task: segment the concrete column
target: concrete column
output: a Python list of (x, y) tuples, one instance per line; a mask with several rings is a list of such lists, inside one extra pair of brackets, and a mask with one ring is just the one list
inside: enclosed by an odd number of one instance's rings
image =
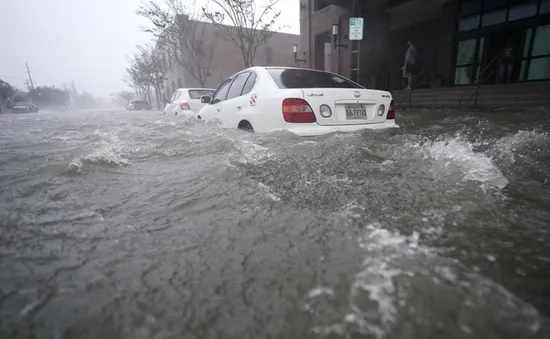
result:
[(454, 68), (453, 64), (456, 40), (456, 23), (458, 19), (458, 10), (459, 0), (454, 0), (444, 4), (442, 8), (441, 25), (440, 30), (438, 54), (437, 57), (436, 71), (442, 79), (442, 86), (452, 86)]
[(361, 61), (360, 78), (362, 84), (379, 89), (385, 89), (386, 85), (386, 73), (389, 67), (390, 49), (391, 36), (390, 35), (390, 16), (382, 10), (374, 12), (372, 11), (365, 15), (365, 23), (364, 38), (361, 43), (360, 54)]
[[(313, 68), (313, 62), (312, 57), (313, 53), (311, 23), (310, 16), (313, 9), (313, 0), (299, 0), (298, 4), (299, 8), (300, 18), (300, 44), (298, 47), (298, 57), (306, 59), (305, 65), (310, 68)], [(304, 57), (303, 52), (306, 52), (305, 56)]]

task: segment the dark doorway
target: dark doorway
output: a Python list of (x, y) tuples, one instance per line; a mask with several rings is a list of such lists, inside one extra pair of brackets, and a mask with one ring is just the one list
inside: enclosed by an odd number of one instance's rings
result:
[(513, 54), (514, 60), (511, 62), (512, 66), (510, 82), (517, 82), (519, 78), (519, 72), (525, 39), (525, 29), (510, 29), (493, 33), (485, 37), (482, 49), (483, 60), (482, 65), (477, 74), (482, 84), (496, 84), (505, 82), (508, 79), (504, 79), (500, 71), (501, 64), (505, 62), (502, 58), (503, 50), (507, 47), (510, 41), (513, 48)]
[(315, 36), (315, 49), (314, 64), (314, 68), (318, 70), (330, 71), (331, 57), (332, 52), (330, 43), (331, 41), (330, 32), (327, 31), (322, 33)]

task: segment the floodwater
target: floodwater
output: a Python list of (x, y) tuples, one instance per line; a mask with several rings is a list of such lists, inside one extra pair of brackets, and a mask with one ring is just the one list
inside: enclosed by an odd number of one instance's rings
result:
[(0, 338), (297, 338), (420, 338), (550, 338), (550, 119), (547, 112), (398, 111), (399, 129), (301, 139), (286, 133), (260, 135), (224, 128), (215, 122), (202, 122), (155, 112), (45, 112), (0, 116)]

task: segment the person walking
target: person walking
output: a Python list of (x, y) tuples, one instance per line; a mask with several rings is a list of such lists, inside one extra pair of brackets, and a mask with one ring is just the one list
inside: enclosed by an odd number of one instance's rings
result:
[(514, 65), (514, 61), (515, 55), (514, 56), (515, 48), (512, 38), (509, 38), (505, 47), (501, 50), (500, 57), (499, 77), (500, 83), (510, 83), (512, 80), (513, 69)]
[(411, 90), (413, 83), (418, 72), (418, 54), (416, 48), (410, 40), (408, 40), (407, 43), (408, 48), (405, 54), (405, 62), (401, 69), (402, 69), (403, 73), (403, 78), (405, 78), (409, 81), (406, 90)]

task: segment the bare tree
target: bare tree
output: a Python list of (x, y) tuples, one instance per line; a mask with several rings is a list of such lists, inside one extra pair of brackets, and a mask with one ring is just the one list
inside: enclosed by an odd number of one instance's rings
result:
[(215, 47), (218, 39), (213, 35), (207, 35), (207, 24), (199, 19), (204, 19), (202, 13), (196, 11), (197, 6), (195, 1), (192, 2), (190, 9), (183, 5), (181, 0), (165, 0), (162, 5), (153, 0), (142, 3), (137, 13), (148, 20), (150, 25), (142, 30), (151, 33), (158, 39), (157, 43), (157, 47), (164, 51), (195, 79), (196, 79), (203, 88), (206, 81), (210, 75), (210, 70)]
[(159, 97), (161, 90), (162, 83), (165, 78), (165, 71), (154, 48), (147, 46), (138, 46), (138, 52), (133, 55), (129, 60), (129, 65), (126, 69), (127, 73), (124, 80), (128, 85), (136, 90), (143, 99), (148, 101), (151, 105), (152, 101), (152, 90), (154, 90), (157, 98), (157, 108), (160, 108)]
[[(210, 10), (207, 8), (203, 8), (203, 12), (206, 18), (218, 27), (224, 33), (225, 37), (233, 43), (241, 52), (245, 68), (253, 65), (258, 48), (266, 43), (275, 33), (275, 29), (280, 27), (275, 27), (275, 23), (282, 12), (275, 10), (275, 6), (279, 3), (279, 0), (268, 0), (264, 6), (257, 7), (254, 0), (210, 0), (217, 8), (217, 10)], [(224, 23), (231, 24), (226, 26)]]

